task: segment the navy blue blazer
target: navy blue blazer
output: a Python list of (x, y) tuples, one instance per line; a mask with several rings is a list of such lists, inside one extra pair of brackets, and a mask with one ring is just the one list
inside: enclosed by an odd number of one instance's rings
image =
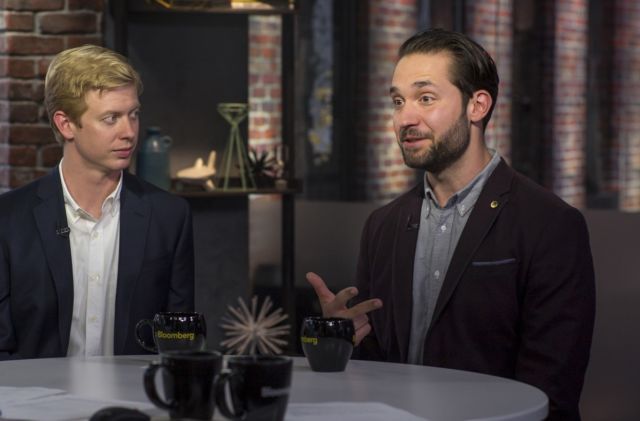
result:
[[(62, 189), (58, 168), (47, 175), (23, 187), (0, 195), (0, 359), (6, 359), (66, 356), (68, 346), (73, 304), (73, 277), (69, 237), (61, 234), (60, 229), (67, 226)], [(120, 199), (120, 242), (115, 311), (114, 354), (140, 354), (146, 352), (136, 343), (134, 330), (136, 323), (143, 318), (152, 318), (157, 311), (194, 311), (194, 271), (192, 222), (190, 208), (185, 200), (170, 194), (124, 171), (123, 184)]]
[[(551, 193), (514, 171), (502, 160), (487, 181), (471, 213), (452, 256), (425, 340), (423, 364), (472, 371), (516, 379), (540, 387), (550, 398), (550, 420), (580, 420), (578, 405), (589, 356), (595, 315), (595, 280), (587, 228), (582, 214)], [(357, 349), (360, 358), (399, 362), (407, 362), (412, 312), (413, 267), (424, 187), (420, 185), (372, 214), (364, 227), (357, 275), (358, 301), (374, 297), (383, 299), (384, 307), (370, 313), (372, 332)]]

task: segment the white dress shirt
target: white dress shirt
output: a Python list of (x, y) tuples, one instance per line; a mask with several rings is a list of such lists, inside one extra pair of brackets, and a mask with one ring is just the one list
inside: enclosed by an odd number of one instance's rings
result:
[(73, 273), (73, 311), (67, 356), (78, 356), (113, 355), (115, 306), (119, 255), (120, 214), (120, 194), (122, 186), (122, 174), (116, 189), (103, 201), (101, 218), (96, 219), (79, 206), (68, 191), (60, 165), (60, 171), (67, 221), (70, 232), (69, 236)]

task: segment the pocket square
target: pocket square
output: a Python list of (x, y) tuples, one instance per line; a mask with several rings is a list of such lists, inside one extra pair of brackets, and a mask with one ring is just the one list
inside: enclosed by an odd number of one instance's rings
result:
[(509, 258), (505, 259), (496, 260), (488, 261), (472, 261), (471, 265), (474, 266), (494, 266), (503, 265), (515, 262), (517, 258)]

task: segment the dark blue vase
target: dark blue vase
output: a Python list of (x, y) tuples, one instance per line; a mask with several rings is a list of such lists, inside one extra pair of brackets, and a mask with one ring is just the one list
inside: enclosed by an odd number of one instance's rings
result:
[(148, 127), (146, 137), (140, 144), (137, 155), (137, 175), (143, 179), (163, 189), (169, 190), (170, 188), (169, 150), (173, 140), (168, 136), (162, 134), (159, 127)]

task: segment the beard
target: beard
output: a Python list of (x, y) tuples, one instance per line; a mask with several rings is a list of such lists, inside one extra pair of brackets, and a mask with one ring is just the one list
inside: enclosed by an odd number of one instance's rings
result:
[[(435, 139), (432, 133), (424, 133), (412, 128), (402, 129), (400, 133), (400, 146), (405, 164), (411, 168), (424, 170), (428, 172), (436, 174), (440, 173), (449, 167), (461, 157), (468, 148), (470, 141), (470, 129), (463, 113), (456, 122), (444, 133), (439, 138)], [(432, 140), (432, 146), (426, 150), (405, 150), (402, 145), (402, 140), (407, 136), (420, 137)]]

